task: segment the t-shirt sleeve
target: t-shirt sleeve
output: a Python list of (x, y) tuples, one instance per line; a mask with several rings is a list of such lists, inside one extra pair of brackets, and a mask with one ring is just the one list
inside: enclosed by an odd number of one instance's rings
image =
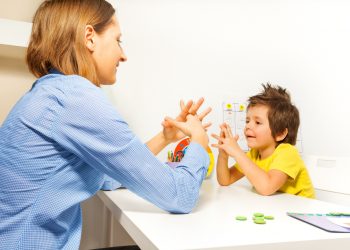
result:
[(275, 169), (283, 172), (289, 176), (290, 178), (294, 180), (297, 176), (300, 171), (300, 167), (299, 160), (300, 162), (300, 157), (297, 151), (294, 147), (290, 145), (285, 144), (278, 147), (276, 148), (277, 152), (275, 152), (275, 157), (271, 163), (270, 170)]

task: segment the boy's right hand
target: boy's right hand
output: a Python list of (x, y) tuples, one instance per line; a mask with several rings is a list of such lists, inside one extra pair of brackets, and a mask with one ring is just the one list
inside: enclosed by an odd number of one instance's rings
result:
[[(219, 150), (218, 148), (219, 152), (218, 157), (221, 158), (226, 159), (228, 158), (228, 154), (225, 151), (225, 150), (219, 148)], [(223, 129), (222, 130), (221, 126), (224, 124), (220, 125), (220, 136), (222, 138), (226, 137), (225, 136)], [(224, 144), (223, 143), (219, 141), (218, 143), (220, 144)]]
[(231, 129), (229, 125), (225, 123), (224, 123), (220, 125), (221, 132), (220, 130), (220, 136), (212, 133), (212, 137), (218, 140), (218, 144), (212, 144), (212, 146), (218, 148), (219, 150), (219, 158), (221, 153), (221, 157), (226, 157), (226, 155), (228, 155), (235, 158), (236, 152), (241, 151), (241, 149), (238, 144), (237, 142), (239, 137), (237, 136), (239, 135), (233, 135)]

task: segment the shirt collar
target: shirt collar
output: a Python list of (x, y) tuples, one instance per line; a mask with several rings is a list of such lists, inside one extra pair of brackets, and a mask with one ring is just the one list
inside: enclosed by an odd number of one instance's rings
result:
[[(51, 74), (65, 75), (63, 73), (54, 68), (51, 68), (48, 73), (47, 75), (41, 76), (43, 77), (47, 76)], [(31, 90), (37, 85), (41, 78), (40, 78), (36, 80), (33, 84), (31, 88)]]
[(54, 68), (51, 68), (48, 73), (51, 74), (58, 74), (65, 75), (63, 73)]

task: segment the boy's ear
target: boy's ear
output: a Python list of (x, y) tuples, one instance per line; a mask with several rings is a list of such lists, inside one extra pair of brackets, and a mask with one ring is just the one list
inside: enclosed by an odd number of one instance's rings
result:
[(279, 142), (284, 140), (288, 133), (288, 128), (285, 128), (285, 130), (283, 132), (276, 136), (276, 141)]

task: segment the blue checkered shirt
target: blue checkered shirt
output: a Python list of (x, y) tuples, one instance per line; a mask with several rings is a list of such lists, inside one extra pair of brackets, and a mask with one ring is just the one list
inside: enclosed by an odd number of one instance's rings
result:
[(173, 213), (189, 213), (198, 200), (200, 186), (205, 176), (209, 162), (208, 154), (199, 144), (190, 143), (185, 156), (177, 168), (173, 169), (157, 159), (147, 147), (136, 137), (127, 124), (107, 99), (102, 90), (84, 78), (76, 75), (65, 76), (57, 72), (52, 72), (36, 81), (31, 90), (22, 97), (11, 111), (0, 129), (0, 249), (78, 249), (81, 235), (81, 212), (80, 203), (94, 195), (100, 189), (114, 189), (121, 184), (133, 192), (163, 209)]

